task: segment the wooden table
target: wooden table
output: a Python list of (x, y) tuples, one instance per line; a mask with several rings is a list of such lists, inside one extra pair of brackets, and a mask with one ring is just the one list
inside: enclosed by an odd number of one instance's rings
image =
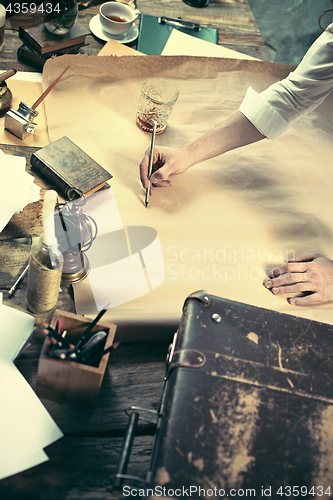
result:
[[(96, 406), (93, 411), (87, 411), (43, 399), (45, 406), (66, 436), (45, 450), (50, 458), (49, 462), (0, 482), (0, 500), (52, 500), (117, 499), (124, 498), (122, 492), (113, 491), (113, 479), (128, 419), (125, 410), (133, 405), (157, 410), (163, 389), (167, 343), (151, 343), (147, 344), (122, 344), (112, 352)], [(142, 13), (153, 15), (164, 15), (196, 21), (203, 25), (218, 28), (220, 45), (266, 60), (270, 60), (269, 52), (265, 46), (246, 0), (212, 0), (206, 9), (195, 9), (178, 0), (137, 0), (136, 4)], [(26, 279), (21, 285), (12, 299), (7, 298), (8, 291), (25, 265), (29, 254), (31, 238), (41, 233), (41, 201), (27, 206), (21, 214), (13, 217), (0, 236), (0, 289), (4, 296), (4, 303), (26, 312)], [(16, 52), (21, 43), (17, 33), (19, 25), (27, 25), (39, 22), (38, 16), (18, 14), (7, 19), (4, 48), (0, 55), (0, 69), (8, 69), (14, 67), (18, 70), (33, 72), (34, 68), (17, 62)], [(145, 478), (148, 469), (155, 427), (153, 421), (140, 420), (127, 473)], [(50, 318), (36, 315), (36, 328), (31, 345), (16, 361), (17, 366), (34, 389), (36, 385), (38, 359), (43, 339), (40, 327), (41, 322)], [(75, 313), (71, 286), (63, 286), (59, 297), (58, 308)], [(99, 1), (94, 0), (87, 5), (81, 4), (79, 19), (87, 27), (92, 16), (99, 12)], [(6, 153), (27, 157), (27, 170), (31, 172), (29, 160), (34, 148), (23, 146), (0, 145)], [(92, 36), (88, 47), (80, 50), (89, 54), (98, 54), (104, 44)], [(42, 200), (45, 190), (50, 186), (38, 177), (37, 182), (42, 188)]]
[[(208, 7), (201, 9), (191, 7), (180, 0), (136, 0), (136, 6), (142, 13), (157, 16), (163, 15), (173, 17), (180, 17), (186, 20), (197, 22), (204, 26), (217, 28), (219, 45), (256, 57), (262, 60), (271, 61), (271, 56), (265, 44), (246, 0), (211, 0)], [(22, 43), (18, 37), (18, 29), (20, 25), (24, 27), (43, 22), (42, 14), (18, 13), (6, 19), (5, 41), (3, 49), (0, 55), (0, 69), (8, 69), (12, 67), (22, 71), (35, 71), (34, 67), (17, 61), (17, 49)], [(102, 2), (101, 0), (93, 0), (86, 3), (79, 3), (79, 19), (88, 29), (90, 19), (99, 12), (99, 7)], [(90, 44), (79, 52), (97, 55), (105, 43), (100, 41), (92, 35), (87, 38)], [(135, 48), (135, 41), (130, 45)]]

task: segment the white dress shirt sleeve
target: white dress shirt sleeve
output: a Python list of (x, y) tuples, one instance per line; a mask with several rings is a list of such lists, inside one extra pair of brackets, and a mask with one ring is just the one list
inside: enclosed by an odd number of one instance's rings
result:
[(250, 87), (239, 109), (242, 114), (248, 118), (261, 134), (270, 139), (279, 137), (288, 131), (292, 122), (319, 105), (333, 89), (333, 23), (328, 28), (313, 44), (307, 52), (298, 67), (284, 79), (272, 85), (261, 93), (257, 93)]

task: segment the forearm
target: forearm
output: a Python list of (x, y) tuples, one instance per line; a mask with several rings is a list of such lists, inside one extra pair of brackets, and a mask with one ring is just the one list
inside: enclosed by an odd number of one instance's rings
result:
[[(233, 149), (256, 142), (265, 138), (241, 112), (237, 111), (233, 116), (192, 143), (179, 148), (155, 147), (153, 162), (153, 173), (151, 177), (152, 186), (171, 186), (170, 176), (183, 173), (192, 166), (198, 163), (222, 154)], [(140, 176), (143, 187), (147, 189), (148, 183), (148, 169), (150, 150), (148, 148), (140, 165)], [(153, 194), (153, 187), (151, 187), (151, 194)]]
[(211, 158), (215, 157), (231, 150), (256, 142), (265, 138), (240, 111), (238, 111), (226, 121), (192, 143), (183, 148), (186, 153), (188, 161), (190, 166)]

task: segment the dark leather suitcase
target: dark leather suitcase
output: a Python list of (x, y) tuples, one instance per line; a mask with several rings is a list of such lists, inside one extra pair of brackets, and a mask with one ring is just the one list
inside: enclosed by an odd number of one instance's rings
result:
[(211, 296), (202, 291), (189, 296), (184, 305), (183, 316), (169, 355), (165, 388), (160, 409), (150, 470), (147, 479), (147, 498), (223, 498), (227, 497), (278, 498), (329, 498), (333, 493), (333, 380), (332, 360), (333, 350), (333, 327), (328, 325)]

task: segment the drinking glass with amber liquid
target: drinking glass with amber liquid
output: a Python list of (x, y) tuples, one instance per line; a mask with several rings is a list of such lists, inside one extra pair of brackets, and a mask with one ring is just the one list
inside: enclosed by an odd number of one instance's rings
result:
[(136, 122), (139, 128), (146, 132), (152, 133), (154, 126), (155, 121), (156, 123), (156, 134), (162, 133), (165, 129), (174, 105), (178, 98), (179, 92), (177, 88), (173, 83), (161, 78), (149, 78), (143, 82), (140, 96), (136, 118)]

